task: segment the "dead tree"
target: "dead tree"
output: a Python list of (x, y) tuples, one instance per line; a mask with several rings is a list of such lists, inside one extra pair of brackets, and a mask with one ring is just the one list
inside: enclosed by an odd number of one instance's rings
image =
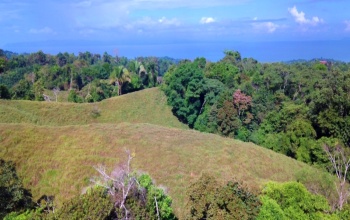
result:
[(56, 103), (58, 100), (58, 95), (60, 91), (61, 90), (57, 87), (56, 87), (52, 90), (55, 96)]
[(103, 178), (93, 178), (91, 181), (98, 185), (103, 187), (107, 189), (109, 194), (111, 195), (114, 200), (114, 206), (120, 208), (118, 209), (124, 210), (124, 219), (128, 219), (129, 215), (129, 211), (126, 206), (126, 201), (129, 194), (133, 188), (139, 185), (135, 176), (132, 172), (130, 168), (130, 164), (133, 157), (128, 150), (125, 150), (128, 156), (127, 163), (119, 166), (114, 169), (111, 174), (107, 174), (106, 168), (104, 166), (100, 165), (94, 167), (101, 176)]
[(50, 96), (43, 94), (44, 100), (48, 102), (52, 101), (51, 100)]
[(347, 157), (345, 152), (343, 148), (339, 145), (335, 146), (336, 147), (331, 147), (327, 145), (324, 145), (324, 149), (331, 163), (337, 177), (336, 190), (337, 188), (338, 198), (338, 208), (341, 210), (349, 197), (350, 193), (348, 188), (346, 179), (347, 175), (350, 165), (350, 158)]

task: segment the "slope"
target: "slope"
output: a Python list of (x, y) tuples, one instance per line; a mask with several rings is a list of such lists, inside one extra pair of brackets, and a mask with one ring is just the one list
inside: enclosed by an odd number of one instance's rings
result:
[[(0, 157), (9, 160), (13, 160), (17, 164), (19, 172), (24, 178), (25, 185), (31, 188), (35, 198), (45, 195), (55, 195), (58, 203), (82, 191), (89, 183), (89, 178), (97, 174), (93, 167), (94, 165), (103, 164), (107, 167), (112, 168), (125, 158), (124, 148), (135, 152), (134, 168), (148, 173), (156, 180), (156, 184), (165, 186), (174, 200), (174, 206), (177, 214), (181, 216), (184, 209), (185, 190), (189, 183), (199, 177), (203, 171), (214, 174), (220, 181), (226, 181), (234, 178), (245, 183), (251, 188), (259, 188), (265, 182), (269, 180), (282, 181), (293, 180), (298, 171), (305, 170), (312, 173), (319, 171), (304, 164), (282, 155), (255, 145), (211, 134), (201, 133), (196, 131), (165, 127), (142, 123), (99, 124), (60, 126), (40, 126), (28, 124), (11, 124), (1, 123), (0, 128)], [(108, 108), (101, 105), (101, 108)]]
[(72, 103), (40, 102), (17, 100), (19, 101), (0, 100), (0, 123), (32, 123), (38, 125), (49, 125), (53, 126), (58, 125), (78, 125), (96, 123), (118, 123), (122, 122), (143, 123), (148, 123), (152, 124), (186, 129), (188, 127), (177, 120), (171, 112), (171, 107), (167, 105), (166, 96), (157, 88), (152, 88), (128, 94), (118, 97), (111, 98), (98, 103), (86, 103), (82, 104)]

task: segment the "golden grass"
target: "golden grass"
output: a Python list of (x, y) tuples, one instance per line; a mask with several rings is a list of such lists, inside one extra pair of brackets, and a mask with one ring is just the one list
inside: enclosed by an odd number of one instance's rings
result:
[[(38, 125), (51, 125), (55, 126), (68, 125), (79, 125), (95, 123), (119, 123), (123, 122), (142, 123), (148, 123), (170, 127), (176, 127), (185, 129), (189, 127), (179, 122), (173, 115), (171, 111), (171, 107), (167, 105), (166, 96), (157, 88), (154, 88), (128, 94), (118, 97), (111, 98), (98, 103), (84, 103), (84, 104), (53, 102), (16, 101), (0, 100), (0, 122), (5, 123), (32, 123)], [(94, 115), (94, 111), (98, 111), (101, 116)]]
[(204, 172), (213, 173), (221, 183), (234, 179), (245, 183), (248, 187), (258, 189), (268, 180), (281, 181), (294, 180), (296, 173), (300, 170), (308, 172), (318, 172), (317, 170), (297, 161), (253, 144), (191, 130), (174, 117), (163, 93), (157, 87), (90, 104), (82, 104), (55, 102), (10, 101), (0, 100), (0, 158), (15, 161), (19, 172), (23, 176), (25, 186), (30, 188), (36, 199), (43, 195), (55, 195), (58, 206), (65, 200), (79, 193), (90, 183), (89, 179), (98, 173), (93, 169), (94, 165), (103, 164), (112, 169), (117, 164), (126, 158), (124, 149), (129, 149), (137, 154), (132, 164), (134, 168), (148, 173), (156, 180), (156, 184), (165, 186), (174, 200), (174, 207), (177, 215), (181, 218), (184, 208), (186, 187)]
[[(25, 186), (31, 188), (35, 198), (44, 195), (56, 195), (56, 201), (60, 203), (78, 193), (89, 184), (89, 178), (97, 174), (93, 168), (94, 165), (103, 164), (112, 169), (119, 162), (126, 158), (124, 149), (130, 149), (136, 155), (132, 164), (135, 169), (149, 173), (155, 180), (157, 185), (165, 186), (174, 201), (174, 207), (179, 218), (184, 211), (185, 191), (187, 186), (204, 172), (209, 172), (216, 176), (220, 182), (235, 179), (243, 182), (251, 188), (259, 188), (268, 180), (281, 181), (294, 180), (297, 172), (302, 169), (311, 172), (317, 172), (317, 170), (285, 156), (252, 144), (218, 136), (199, 132), (143, 123), (129, 123), (109, 124), (98, 123), (86, 125), (54, 126), (41, 126), (26, 124), (15, 124), (1, 123), (0, 128), (0, 157), (9, 160), (13, 160), (17, 165), (19, 173), (23, 176)], [(110, 107), (101, 105), (101, 109)]]

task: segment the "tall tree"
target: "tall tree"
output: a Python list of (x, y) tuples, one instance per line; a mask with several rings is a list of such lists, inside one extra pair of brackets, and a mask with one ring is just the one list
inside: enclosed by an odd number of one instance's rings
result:
[(132, 81), (131, 80), (131, 79), (129, 71), (125, 67), (121, 66), (116, 66), (118, 67), (114, 67), (112, 72), (110, 76), (110, 79), (114, 82), (117, 87), (118, 85), (118, 95), (122, 95), (122, 90), (124, 83)]

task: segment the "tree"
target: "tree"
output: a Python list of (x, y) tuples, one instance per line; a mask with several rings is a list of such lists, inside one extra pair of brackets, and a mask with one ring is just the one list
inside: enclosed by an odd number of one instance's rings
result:
[(54, 216), (54, 219), (87, 219), (85, 220), (92, 219), (115, 219), (114, 211), (114, 207), (105, 189), (101, 187), (94, 187), (90, 189), (84, 194), (76, 196), (71, 199), (63, 204), (63, 205), (55, 214), (50, 216)]
[(241, 61), (241, 56), (240, 52), (232, 50), (225, 50), (224, 52), (225, 56), (222, 61), (225, 62), (227, 62), (236, 63)]
[(157, 217), (157, 219), (176, 219), (171, 206), (172, 204), (172, 199), (168, 196), (165, 194), (164, 190), (160, 188), (155, 186), (151, 177), (147, 174), (143, 174), (137, 178), (140, 186), (144, 188), (146, 191), (147, 203), (146, 208), (147, 212), (152, 213), (154, 214), (154, 218)]
[(76, 91), (74, 90), (70, 90), (69, 93), (68, 98), (68, 102), (82, 103), (83, 101), (83, 99), (79, 96), (78, 95)]
[(56, 87), (52, 90), (55, 96), (56, 103), (58, 100), (58, 95), (60, 91), (59, 87)]
[(350, 194), (347, 184), (347, 175), (349, 170), (350, 164), (350, 159), (348, 149), (344, 149), (340, 144), (337, 144), (333, 147), (326, 144), (324, 146), (324, 150), (326, 153), (331, 163), (333, 169), (336, 175), (337, 179), (336, 187), (338, 195), (338, 203), (337, 205), (340, 210), (343, 208), (344, 204), (346, 204)]
[(11, 97), (10, 93), (8, 89), (5, 85), (1, 84), (0, 87), (0, 99), (11, 99)]
[(35, 95), (33, 91), (33, 87), (31, 83), (28, 81), (24, 79), (21, 79), (12, 89), (12, 98), (15, 99), (33, 100), (35, 97)]
[(199, 180), (190, 185), (187, 193), (188, 197), (187, 210), (188, 208), (187, 219), (255, 219), (259, 212), (260, 206), (260, 202), (257, 196), (250, 192), (237, 182), (231, 181), (224, 186), (220, 186), (213, 176), (204, 173)]
[(116, 66), (118, 67), (114, 67), (112, 72), (110, 76), (110, 78), (118, 87), (118, 95), (122, 95), (122, 89), (125, 82), (130, 82), (130, 74), (128, 70), (125, 67), (121, 66)]
[(173, 112), (179, 119), (181, 121), (188, 124), (192, 128), (199, 114), (204, 102), (205, 92), (204, 85), (205, 83), (202, 69), (198, 69), (196, 63), (185, 62), (172, 71), (167, 73), (164, 78), (163, 90), (168, 97), (168, 102), (173, 108)]
[(32, 196), (29, 190), (28, 190), (23, 187), (21, 178), (18, 177), (14, 163), (10, 161), (5, 161), (2, 159), (0, 159), (0, 218), (3, 218), (7, 214), (14, 211), (20, 212), (25, 210), (25, 209), (33, 207)]
[(239, 71), (237, 67), (230, 63), (220, 62), (216, 63), (208, 63), (208, 64), (205, 69), (205, 76), (208, 78), (212, 79), (216, 79), (223, 83), (230, 88), (233, 88), (238, 82), (237, 83), (237, 78)]
[(330, 208), (326, 200), (323, 196), (311, 194), (301, 183), (294, 182), (278, 183), (274, 182), (270, 182), (265, 185), (261, 199), (263, 203), (261, 210), (257, 219), (298, 219), (302, 220), (309, 219), (324, 219), (337, 218), (329, 214)]
[(252, 103), (252, 99), (251, 97), (246, 95), (243, 93), (242, 93), (240, 89), (239, 89), (235, 91), (233, 95), (233, 102), (235, 107), (237, 108), (238, 112), (238, 116), (239, 116), (243, 115), (244, 111), (248, 109), (251, 105)]
[(6, 57), (1, 57), (0, 55), (0, 74), (5, 72), (5, 69), (6, 71), (8, 61), (7, 61)]
[(117, 219), (176, 219), (173, 213), (171, 206), (172, 201), (171, 198), (165, 195), (164, 191), (155, 187), (149, 175), (144, 174), (139, 177), (131, 168), (131, 162), (134, 157), (127, 149), (126, 152), (128, 157), (126, 163), (121, 164), (114, 169), (110, 174), (108, 174), (105, 167), (100, 165), (95, 167), (96, 171), (100, 174), (100, 177), (96, 177), (91, 179), (93, 183), (106, 189), (108, 194), (111, 196), (113, 203), (116, 209), (116, 215)]

